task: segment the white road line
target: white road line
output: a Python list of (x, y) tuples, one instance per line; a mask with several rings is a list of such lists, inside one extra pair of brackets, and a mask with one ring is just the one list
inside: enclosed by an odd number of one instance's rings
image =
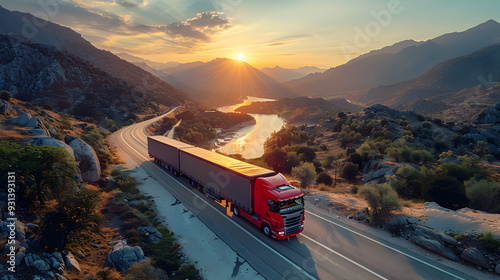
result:
[(335, 225), (339, 227), (349, 231), (355, 234), (365, 238), (373, 242), (383, 246), (387, 248), (403, 255), (419, 262), (433, 268), (449, 275), (457, 279), (464, 280), (466, 279), (460, 277), (429, 263), (410, 255), (390, 246), (382, 243), (374, 239), (362, 234), (355, 231), (344, 226), (329, 220), (316, 214), (311, 212), (312, 211), (306, 211), (307, 214), (310, 214), (319, 218), (325, 221)]
[[(394, 251), (428, 266), (447, 274), (460, 280), (466, 280), (449, 272), (429, 263), (410, 255), (390, 246), (387, 245), (367, 236), (350, 229), (344, 226), (329, 220), (309, 211), (306, 211), (307, 214), (310, 214), (328, 222), (351, 232)], [(337, 255), (369, 272), (382, 279), (387, 279), (356, 262), (339, 253), (324, 245), (309, 237), (302, 233), (301, 235), (315, 243), (321, 246)], [(137, 151), (129, 145), (123, 138), (123, 130), (121, 136), (125, 144), (126, 144), (135, 151), (142, 157), (146, 159)], [(273, 249), (266, 245), (267, 249), (268, 248), (282, 257), (287, 261), (291, 262)], [(132, 137), (143, 146), (148, 147), (139, 140), (131, 133)], [(250, 233), (230, 219), (228, 219), (247, 233), (251, 235)], [(182, 185), (178, 180), (172, 177), (175, 181)], [(193, 195), (197, 195), (195, 193), (188, 189)], [(254, 238), (263, 244), (260, 240), (256, 238), (252, 235)], [(155, 166), (163, 171), (165, 171), (156, 165)], [(214, 209), (216, 208), (207, 203), (210, 206)]]
[[(237, 224), (236, 222), (225, 215), (220, 214), (232, 223), (265, 247), (280, 257), (310, 279), (317, 279), (308, 273), (303, 269), (285, 257), (265, 243), (246, 230), (246, 229)], [(126, 142), (123, 136), (123, 130), (120, 134), (123, 142), (138, 154), (138, 155), (146, 160), (146, 162), (157, 168), (167, 174), (166, 171), (150, 161), (150, 159), (145, 157)], [(202, 201), (218, 213), (220, 213), (220, 211), (206, 201), (202, 199), (200, 200)], [(183, 187), (186, 187), (175, 178), (168, 176)], [(198, 196), (193, 191), (188, 188), (184, 188), (195, 196)]]
[(381, 279), (386, 280), (388, 280), (388, 278), (384, 278), (386, 277), (380, 275), (366, 267), (347, 257), (324, 245), (302, 233), (299, 237), (304, 237), (309, 240), (320, 246), (329, 251), (346, 260), (359, 267)]

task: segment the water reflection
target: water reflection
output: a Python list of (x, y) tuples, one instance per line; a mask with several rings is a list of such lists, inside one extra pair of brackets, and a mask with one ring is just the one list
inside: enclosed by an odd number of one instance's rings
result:
[[(256, 123), (257, 124), (245, 127), (237, 131), (235, 137), (230, 141), (224, 145), (220, 146), (219, 150), (227, 154), (240, 154), (245, 158), (254, 158), (262, 156), (264, 152), (264, 143), (271, 133), (280, 129), (285, 123), (277, 114), (249, 114), (256, 119)], [(257, 101), (273, 101), (273, 99), (268, 99), (252, 97), (248, 97), (243, 103), (224, 107), (218, 108), (219, 111), (228, 112), (234, 112), (235, 109), (241, 106), (250, 104)]]

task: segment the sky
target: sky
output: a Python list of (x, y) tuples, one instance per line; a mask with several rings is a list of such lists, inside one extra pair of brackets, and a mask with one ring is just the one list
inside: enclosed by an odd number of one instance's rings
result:
[(500, 0), (471, 1), (467, 0), (305, 0), (69, 0), (0, 0), (0, 5), (7, 9), (31, 13), (41, 18), (72, 28), (97, 47), (116, 53), (123, 52), (157, 62), (177, 62), (208, 61), (220, 57), (243, 60), (257, 68), (278, 66), (286, 68), (295, 68), (303, 66), (316, 66), (322, 68), (330, 68), (340, 65), (361, 54), (408, 39), (419, 41), (433, 38), (446, 33), (463, 31), (490, 19), (500, 22)]

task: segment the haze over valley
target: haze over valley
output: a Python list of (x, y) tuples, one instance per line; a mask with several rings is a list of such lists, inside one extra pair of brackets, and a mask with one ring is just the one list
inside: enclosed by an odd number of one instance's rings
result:
[(497, 279), (500, 274), (500, 3), (496, 2), (382, 0), (362, 2), (321, 0), (315, 1), (96, 0), (32, 1), (0, 1), (0, 238), (0, 280), (35, 279)]

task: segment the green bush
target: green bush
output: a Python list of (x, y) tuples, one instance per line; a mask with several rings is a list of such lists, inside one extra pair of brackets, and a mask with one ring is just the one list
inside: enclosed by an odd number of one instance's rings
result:
[(384, 184), (371, 184), (362, 186), (358, 191), (358, 195), (365, 198), (369, 205), (371, 212), (372, 217), (372, 221), (377, 222), (379, 221), (379, 216), (383, 214), (389, 214), (394, 211), (401, 209), (401, 202), (397, 194), (388, 183)]
[(161, 269), (155, 267), (150, 260), (147, 260), (136, 263), (129, 268), (126, 275), (125, 280), (140, 280), (144, 279), (159, 280), (163, 280), (168, 279), (167, 273)]
[(128, 177), (123, 177), (125, 178), (118, 179), (117, 184), (120, 190), (126, 193), (132, 194), (136, 194), (140, 193), (139, 189), (136, 187), (140, 184), (134, 179), (136, 178)]
[(0, 92), (0, 99), (8, 101), (10, 101), (13, 96), (9, 91), (3, 90), (1, 91)]
[(472, 179), (465, 182), (466, 195), (469, 200), (469, 207), (475, 209), (492, 213), (500, 213), (500, 182), (489, 182), (485, 180), (480, 180)]
[(423, 190), (423, 197), (429, 201), (433, 201), (446, 208), (453, 209), (457, 209), (468, 205), (468, 200), (465, 193), (465, 186), (454, 177), (437, 175), (424, 185)]
[(316, 177), (316, 168), (315, 168), (313, 163), (309, 162), (305, 162), (307, 163), (302, 163), (301, 165), (292, 168), (292, 176), (298, 179), (299, 179), (301, 187), (305, 188), (313, 183)]
[(340, 175), (340, 177), (347, 179), (354, 179), (358, 174), (358, 165), (351, 163), (346, 163), (342, 169)]
[(492, 249), (500, 249), (500, 239), (497, 239), (493, 237), (491, 232), (489, 231), (485, 232), (487, 233), (482, 233), (478, 235), (478, 239), (483, 242), (486, 247)]
[(331, 186), (333, 184), (333, 180), (331, 176), (325, 172), (320, 172), (322, 173), (319, 173), (316, 179), (316, 183), (319, 184), (323, 184), (329, 186)]

